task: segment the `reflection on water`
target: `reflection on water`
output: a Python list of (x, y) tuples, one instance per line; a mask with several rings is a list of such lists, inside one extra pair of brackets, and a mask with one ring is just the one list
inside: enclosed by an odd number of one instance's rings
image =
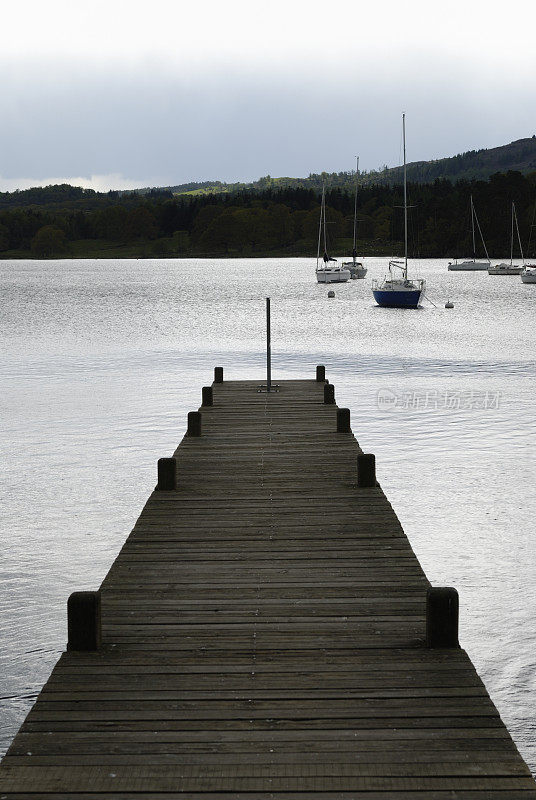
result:
[[(523, 285), (517, 276), (492, 278), (485, 273), (448, 273), (445, 262), (424, 261), (419, 268), (437, 308), (429, 304), (419, 312), (374, 307), (368, 278), (381, 277), (386, 259), (369, 259), (367, 280), (335, 287), (336, 299), (327, 299), (327, 288), (314, 283), (314, 265), (306, 259), (252, 260), (4, 262), (0, 275), (2, 294), (2, 447), (5, 470), (2, 484), (0, 702), (3, 717), (0, 748), (5, 749), (65, 645), (65, 601), (71, 591), (98, 587), (154, 485), (156, 458), (171, 453), (184, 432), (186, 413), (199, 405), (201, 387), (211, 381), (213, 365), (222, 363), (228, 376), (238, 379), (263, 374), (264, 296), (271, 295), (274, 377), (313, 377), (316, 363), (325, 363), (339, 404), (351, 408), (353, 429), (363, 448), (376, 454), (379, 477), (431, 582), (457, 586), (461, 600), (461, 637), (526, 760), (536, 771), (536, 747), (531, 713), (536, 701), (536, 625), (532, 612), (536, 598), (533, 518), (536, 505), (534, 400), (535, 382), (534, 286)], [(449, 297), (455, 309), (443, 309)]]

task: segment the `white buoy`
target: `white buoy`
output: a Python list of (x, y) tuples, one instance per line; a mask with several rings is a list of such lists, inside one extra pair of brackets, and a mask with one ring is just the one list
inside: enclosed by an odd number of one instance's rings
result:
[(449, 309), (454, 308), (454, 305), (449, 299), (445, 305), (445, 308)]
[(333, 290), (329, 290), (331, 291), (328, 291), (328, 298), (334, 298), (335, 296), (335, 292)]

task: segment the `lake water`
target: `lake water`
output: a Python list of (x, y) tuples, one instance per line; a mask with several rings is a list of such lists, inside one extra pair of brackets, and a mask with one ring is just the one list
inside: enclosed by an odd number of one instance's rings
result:
[[(336, 299), (327, 299), (328, 286), (315, 284), (314, 263), (308, 259), (15, 261), (0, 263), (2, 351), (1, 440), (3, 455), (0, 588), (0, 750), (4, 752), (66, 643), (65, 599), (73, 591), (97, 588), (131, 529), (154, 484), (157, 458), (171, 454), (185, 431), (186, 412), (199, 406), (202, 385), (211, 384), (214, 365), (222, 365), (228, 378), (264, 376), (264, 297), (272, 297), (273, 378), (313, 378), (315, 365), (324, 362), (339, 405), (351, 408), (353, 430), (364, 450), (376, 453), (378, 476), (431, 582), (459, 588), (461, 638), (529, 767), (536, 772), (536, 614), (535, 512), (536, 285), (523, 285), (518, 277), (447, 271), (446, 261), (420, 261), (417, 272), (428, 280), (429, 301), (419, 310), (380, 309), (373, 304), (369, 278), (382, 277), (387, 259), (367, 259), (368, 279), (334, 287)], [(443, 308), (447, 299), (454, 301), (454, 310)]]

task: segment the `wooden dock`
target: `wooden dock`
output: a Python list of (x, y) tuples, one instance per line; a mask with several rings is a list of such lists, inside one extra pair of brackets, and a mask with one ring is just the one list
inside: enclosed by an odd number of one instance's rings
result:
[(427, 593), (430, 587), (392, 508), (375, 479), (373, 458), (365, 458), (349, 428), (349, 414), (334, 404), (333, 388), (322, 379), (281, 381), (277, 392), (261, 392), (257, 381), (219, 381), (203, 391), (204, 405), (189, 416), (189, 431), (172, 457), (159, 464), (159, 483), (97, 594), (76, 595), (70, 602), (69, 643), (0, 766), (0, 799), (159, 800), (432, 800), (536, 800), (536, 785), (465, 651), (456, 646), (454, 594)]

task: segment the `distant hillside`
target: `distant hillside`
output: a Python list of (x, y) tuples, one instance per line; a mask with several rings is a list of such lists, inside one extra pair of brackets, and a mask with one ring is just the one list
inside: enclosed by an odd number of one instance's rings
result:
[[(438, 160), (413, 162), (407, 165), (408, 180), (415, 183), (431, 183), (437, 179), (446, 179), (452, 182), (463, 179), (469, 180), (474, 179), (485, 180), (494, 173), (514, 170), (525, 174), (536, 171), (536, 135), (495, 148), (475, 150)], [(245, 190), (262, 192), (268, 189), (301, 188), (320, 190), (324, 181), (329, 188), (353, 189), (356, 174), (352, 172), (333, 173), (311, 174), (305, 178), (280, 177), (275, 179), (269, 175), (248, 183), (243, 182), (229, 183), (217, 181), (193, 182), (174, 186), (160, 187), (160, 191), (168, 191), (176, 195), (185, 195), (196, 196), (209, 194), (232, 193)], [(360, 184), (394, 185), (402, 182), (402, 166), (377, 170), (365, 171), (360, 174)], [(136, 190), (143, 194), (155, 191), (149, 188)]]
[[(465, 179), (469, 180), (473, 179), (484, 180), (497, 172), (518, 171), (524, 174), (536, 171), (536, 135), (530, 138), (520, 139), (509, 144), (489, 149), (481, 149), (477, 151), (471, 151), (448, 158), (431, 161), (413, 162), (407, 165), (408, 180), (415, 183), (429, 183), (439, 178), (454, 181)], [(396, 167), (380, 172), (381, 182), (394, 183), (401, 182), (403, 174), (403, 167)], [(369, 173), (376, 176), (373, 183), (377, 182), (378, 173)]]
[[(140, 202), (139, 193), (130, 191), (126, 192), (116, 191), (100, 192), (67, 184), (55, 184), (42, 187), (36, 187), (10, 192), (0, 192), (0, 210), (7, 208), (20, 208), (38, 206), (57, 210), (86, 211), (105, 207), (119, 203), (126, 205), (134, 205)], [(172, 193), (164, 190), (148, 189), (141, 192), (146, 199), (161, 199), (172, 198)]]
[[(97, 193), (61, 185), (0, 195), (0, 259), (61, 257), (68, 258), (309, 256), (314, 257), (318, 243), (319, 193), (315, 188), (283, 188), (278, 185), (259, 190), (176, 196), (166, 190), (154, 190), (141, 194)], [(510, 247), (510, 203), (515, 202), (521, 237), (528, 257), (535, 258), (536, 230), (536, 171), (524, 176), (518, 169), (495, 173), (487, 180), (439, 180), (428, 183), (409, 183), (409, 233), (411, 257), (467, 257), (472, 251), (472, 238), (469, 220), (470, 195), (474, 198), (488, 252), (504, 258)], [(404, 237), (403, 193), (401, 185), (369, 184), (362, 186), (357, 197), (359, 255), (399, 255)], [(326, 191), (326, 211), (330, 252), (343, 257), (351, 252), (354, 226), (354, 193), (334, 186)]]
[[(164, 187), (147, 187), (134, 190), (117, 190), (101, 192), (63, 184), (0, 193), (0, 209), (31, 207), (47, 207), (59, 210), (82, 211), (95, 210), (117, 204), (131, 206), (139, 202), (140, 196), (149, 201), (161, 201), (174, 196), (197, 202), (208, 196), (221, 195), (235, 195), (240, 192), (257, 193), (290, 189), (313, 190), (318, 196), (324, 183), (328, 189), (341, 189), (353, 194), (355, 183), (355, 172), (310, 174), (303, 178), (264, 176), (255, 181), (230, 183), (219, 181), (194, 182)], [(452, 157), (431, 161), (412, 162), (407, 166), (408, 182), (416, 184), (431, 184), (437, 179), (449, 181), (453, 184), (460, 180), (487, 180), (491, 175), (515, 171), (525, 175), (536, 172), (536, 135), (498, 147), (465, 152)], [(391, 168), (387, 167), (380, 170), (364, 171), (360, 173), (359, 179), (361, 186), (396, 186), (402, 183), (403, 168), (399, 166)]]

